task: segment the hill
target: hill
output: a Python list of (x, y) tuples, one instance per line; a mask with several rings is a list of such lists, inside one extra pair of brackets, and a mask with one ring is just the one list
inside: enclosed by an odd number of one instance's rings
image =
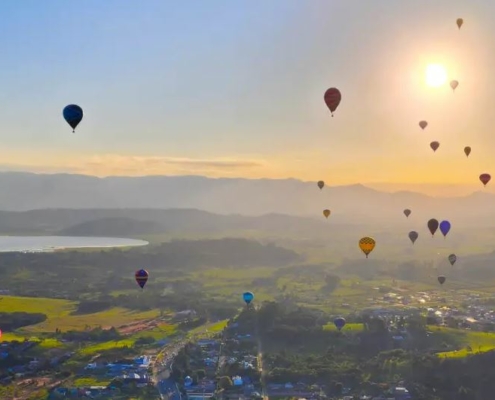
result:
[[(0, 210), (21, 211), (49, 208), (89, 209), (120, 209), (124, 208), (145, 209), (193, 208), (221, 214), (260, 215), (274, 213), (301, 216), (314, 216), (320, 218), (323, 208), (332, 209), (332, 221), (339, 223), (368, 224), (403, 222), (402, 210), (410, 207), (413, 211), (410, 219), (424, 221), (430, 218), (449, 219), (454, 223), (475, 226), (480, 224), (487, 226), (491, 225), (490, 219), (495, 217), (495, 195), (484, 192), (477, 192), (465, 197), (437, 198), (413, 192), (386, 193), (360, 185), (340, 186), (327, 186), (320, 192), (314, 182), (305, 182), (293, 179), (213, 179), (197, 176), (98, 177), (64, 174), (42, 174), (5, 172), (0, 174), (0, 186), (8, 189), (0, 192)], [(5, 226), (9, 220), (9, 216), (0, 216), (0, 220)], [(109, 215), (96, 216), (92, 219), (107, 218)], [(88, 222), (74, 219), (73, 224)]]

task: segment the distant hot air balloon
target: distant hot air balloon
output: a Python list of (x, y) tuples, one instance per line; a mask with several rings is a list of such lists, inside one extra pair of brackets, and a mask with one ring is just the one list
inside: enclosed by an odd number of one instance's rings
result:
[(334, 319), (334, 324), (339, 331), (345, 326), (346, 322), (346, 320), (342, 317), (338, 317)]
[(488, 184), (491, 179), (491, 175), (487, 173), (484, 173), (479, 176), (480, 181), (483, 183), (484, 187), (485, 186)]
[(246, 292), (244, 293), (243, 294), (243, 299), (248, 306), (251, 303), (254, 298), (254, 294), (251, 292)]
[(457, 259), (456, 255), (454, 254), (450, 254), (448, 257), (448, 259), (452, 267), (454, 265)]
[(467, 157), (469, 157), (469, 156), (471, 152), (471, 147), (467, 146), (464, 149), (464, 151)]
[(440, 144), (438, 141), (434, 141), (430, 143), (430, 147), (432, 148), (435, 153), (438, 148), (439, 148)]
[(427, 127), (428, 123), (427, 121), (423, 120), (419, 122), (419, 126), (424, 130)]
[(445, 283), (446, 279), (446, 277), (442, 275), (440, 277), (439, 275), (437, 279), (438, 281), (442, 286)]
[(438, 220), (434, 219), (430, 219), (427, 223), (428, 228), (432, 235), (433, 237), (439, 226), (439, 224)]
[(373, 250), (376, 244), (375, 240), (373, 238), (369, 237), (364, 237), (359, 240), (359, 247), (363, 252), (366, 256), (367, 259), (369, 257), (368, 256)]
[(66, 106), (63, 110), (63, 116), (67, 123), (72, 127), (73, 131), (74, 133), (76, 128), (83, 118), (83, 112), (82, 108), (77, 105), (73, 104)]
[(463, 20), (462, 18), (458, 18), (456, 21), (456, 23), (458, 27), (458, 29), (461, 29), (461, 27), (463, 24)]
[(440, 230), (444, 237), (446, 237), (446, 236), (450, 230), (451, 229), (451, 225), (449, 221), (444, 220), (439, 224)]
[(141, 270), (136, 271), (135, 275), (135, 279), (139, 286), (143, 289), (148, 279), (149, 275), (147, 271), (143, 269), (139, 269)]
[(409, 217), (410, 213), (411, 215), (411, 210), (409, 209), (404, 209), (403, 212), (406, 217)]
[(318, 181), (317, 185), (321, 190), (324, 186), (324, 181), (320, 180), (321, 181)]
[(324, 96), (324, 100), (327, 106), (331, 112), (333, 118), (333, 113), (335, 112), (341, 101), (341, 96), (342, 98), (340, 91), (336, 88), (330, 88), (325, 92)]
[(409, 238), (413, 244), (414, 244), (417, 239), (418, 239), (419, 235), (416, 231), (410, 231), (408, 235)]
[(331, 212), (330, 210), (326, 209), (323, 211), (323, 215), (327, 218), (330, 216)]
[(458, 87), (459, 83), (457, 80), (452, 80), (450, 83), (451, 89), (452, 87), (453, 92), (455, 92), (455, 89)]

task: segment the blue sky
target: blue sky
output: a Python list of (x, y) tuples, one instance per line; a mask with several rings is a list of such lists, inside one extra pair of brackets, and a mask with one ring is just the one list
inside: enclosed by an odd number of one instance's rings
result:
[[(116, 0), (73, 2), (58, 0), (21, 0), (0, 3), (1, 26), (0, 31), (0, 163), (7, 169), (80, 172), (101, 175), (185, 174), (189, 173), (222, 176), (321, 178), (338, 183), (438, 183), (446, 180), (454, 167), (448, 165), (467, 144), (473, 145), (472, 172), (463, 167), (448, 183), (468, 184), (470, 177), (495, 165), (487, 145), (495, 145), (491, 129), (495, 121), (490, 109), (495, 97), (491, 78), (495, 59), (490, 50), (494, 45), (495, 27), (490, 17), (495, 11), (494, 1), (358, 0), (234, 0), (180, 1), (152, 0), (140, 1)], [(454, 101), (448, 88), (434, 91), (424, 87), (422, 73), (427, 64), (439, 62), (461, 82)], [(62, 108), (71, 102), (82, 106), (86, 116), (74, 135), (61, 117)], [(338, 86), (343, 94), (343, 103), (332, 120), (322, 101), (323, 92), (330, 86)], [(438, 139), (446, 150), (434, 161), (427, 144)], [(429, 119), (431, 137), (416, 128), (419, 119)], [(467, 21), (460, 33), (454, 23), (459, 15)]]

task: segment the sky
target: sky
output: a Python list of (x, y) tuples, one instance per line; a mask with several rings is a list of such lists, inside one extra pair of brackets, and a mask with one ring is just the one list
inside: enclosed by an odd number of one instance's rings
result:
[[(0, 140), (0, 169), (40, 172), (69, 172), (105, 176), (111, 175), (190, 174), (223, 177), (324, 179), (328, 185), (360, 183), (387, 190), (412, 189), (433, 194), (458, 193), (482, 189), (477, 177), (484, 172), (495, 174), (495, 113), (491, 110), (495, 100), (495, 52), (494, 2), (489, 0), (368, 0), (209, 0), (205, 2), (156, 0), (88, 0), (81, 2), (24, 0), (0, 3)], [(448, 85), (434, 88), (425, 85), (425, 70), (428, 64), (443, 64), (449, 78), (461, 82), (454, 94)], [(86, 115), (74, 135), (61, 116), (64, 105), (75, 103), (83, 108)], [(328, 87), (340, 88), (343, 99), (333, 119), (323, 101), (323, 94)], [(435, 139), (441, 143), (435, 154), (428, 144)], [(419, 128), (418, 122), (424, 119), (430, 124), (424, 131)], [(455, 24), (459, 16), (466, 21), (460, 31)], [(466, 159), (462, 148), (472, 146), (471, 156)]]

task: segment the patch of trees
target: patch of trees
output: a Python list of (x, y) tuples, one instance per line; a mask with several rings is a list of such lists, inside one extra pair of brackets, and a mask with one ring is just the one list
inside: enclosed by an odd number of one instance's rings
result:
[(2, 329), (2, 331), (12, 331), (19, 328), (44, 322), (47, 318), (46, 314), (38, 313), (14, 312), (12, 313), (0, 312), (0, 326)]
[(56, 332), (57, 336), (65, 340), (70, 341), (76, 341), (80, 342), (84, 341), (97, 342), (104, 342), (114, 340), (118, 340), (122, 338), (118, 331), (113, 327), (109, 329), (102, 329), (101, 327), (97, 327), (91, 330), (81, 331), (75, 331), (61, 332), (57, 329)]

